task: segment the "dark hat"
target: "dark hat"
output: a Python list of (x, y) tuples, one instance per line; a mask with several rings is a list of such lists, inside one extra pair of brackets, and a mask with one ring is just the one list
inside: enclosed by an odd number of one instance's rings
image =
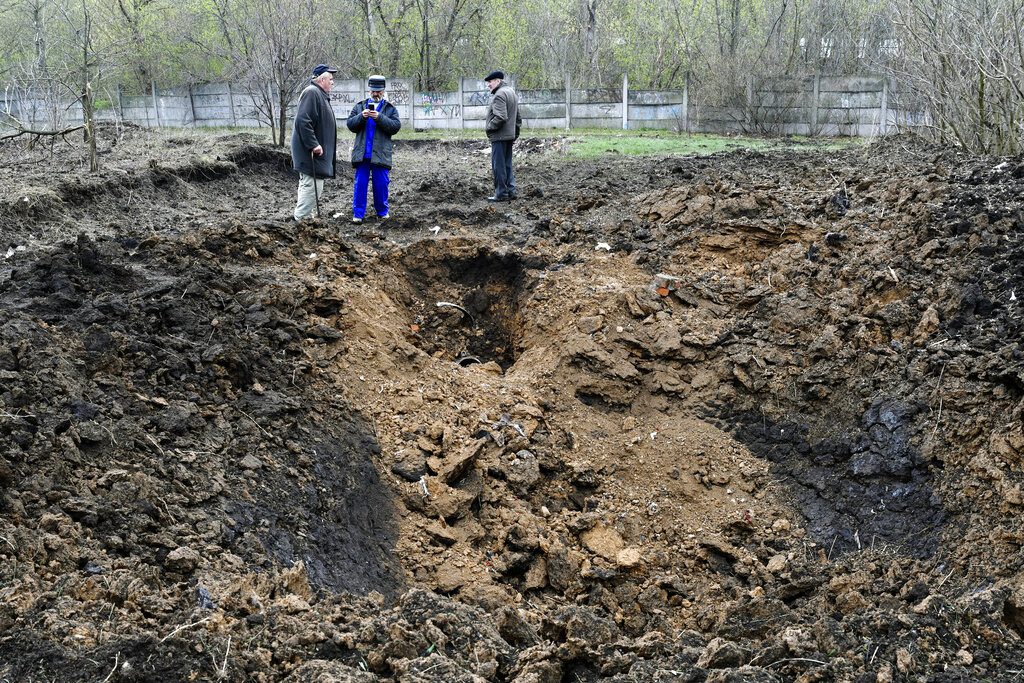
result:
[(367, 81), (367, 88), (371, 91), (383, 91), (386, 87), (386, 80), (384, 76), (380, 75), (370, 75)]
[(503, 72), (499, 70), (495, 70), (485, 77), (483, 80), (488, 81), (488, 80), (497, 79), (504, 80), (505, 76)]
[(324, 73), (329, 73), (333, 74), (337, 72), (337, 69), (333, 68), (326, 64), (319, 64), (313, 68), (312, 72), (312, 76), (314, 79), (318, 77)]

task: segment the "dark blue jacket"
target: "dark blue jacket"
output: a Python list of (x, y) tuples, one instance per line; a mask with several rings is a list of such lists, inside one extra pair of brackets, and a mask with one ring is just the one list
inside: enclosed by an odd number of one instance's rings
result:
[[(385, 100), (380, 103), (379, 111), (380, 115), (376, 120), (376, 125), (373, 138), (371, 160), (372, 164), (390, 169), (392, 164), (393, 143), (391, 137), (400, 131), (401, 123), (397, 109), (389, 102)], [(352, 163), (355, 167), (365, 159), (366, 133), (366, 120), (362, 116), (362, 112), (373, 99), (366, 99), (354, 105), (347, 120), (347, 128), (357, 135), (353, 144), (352, 157)]]
[[(327, 93), (314, 83), (310, 83), (303, 91), (299, 97), (293, 129), (291, 148), (293, 167), (297, 171), (320, 178), (335, 178), (337, 135), (337, 127), (334, 113)], [(311, 150), (319, 145), (323, 147), (323, 155), (316, 157), (315, 170), (311, 156)]]

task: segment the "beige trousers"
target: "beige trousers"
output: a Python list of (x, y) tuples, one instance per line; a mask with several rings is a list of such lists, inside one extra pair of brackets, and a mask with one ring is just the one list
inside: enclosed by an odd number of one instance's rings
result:
[(321, 206), (323, 205), (324, 199), (323, 191), (324, 187), (324, 179), (315, 179), (316, 187), (314, 191), (314, 177), (300, 172), (299, 177), (297, 196), (297, 204), (293, 215), (296, 221), (306, 218), (314, 217), (317, 207), (317, 194), (319, 197)]

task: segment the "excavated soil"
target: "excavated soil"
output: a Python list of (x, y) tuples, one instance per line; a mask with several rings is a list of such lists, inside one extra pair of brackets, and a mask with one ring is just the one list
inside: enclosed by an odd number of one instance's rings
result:
[(845, 151), (736, 152), (705, 157), (571, 159), (558, 140), (522, 140), (517, 161), (521, 200), (490, 206), (487, 150), (482, 143), (397, 144), (390, 222), (347, 223), (351, 172), (328, 184), (321, 221), (290, 222), (295, 187), (286, 154), (247, 135), (208, 137), (130, 132), (101, 146), (102, 172), (86, 174), (78, 143), (0, 150), (0, 681), (566, 681), (1011, 681), (1024, 679), (1024, 327), (1024, 159), (973, 158), (899, 138)]

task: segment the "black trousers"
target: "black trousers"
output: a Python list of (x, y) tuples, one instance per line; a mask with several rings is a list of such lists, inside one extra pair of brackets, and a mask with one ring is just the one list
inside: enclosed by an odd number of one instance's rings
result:
[(491, 151), (492, 171), (494, 179), (495, 196), (499, 198), (511, 198), (517, 195), (516, 185), (512, 165), (512, 155), (513, 141), (495, 141), (491, 143)]

